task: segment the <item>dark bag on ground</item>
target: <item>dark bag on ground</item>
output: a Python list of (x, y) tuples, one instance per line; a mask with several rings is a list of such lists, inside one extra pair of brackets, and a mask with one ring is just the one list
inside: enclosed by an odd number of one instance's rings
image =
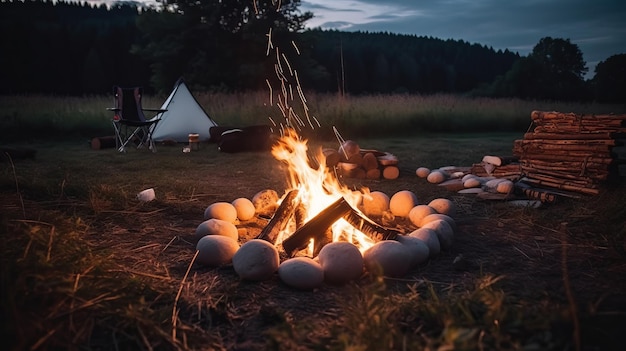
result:
[(271, 149), (272, 143), (272, 128), (268, 125), (257, 125), (240, 128), (234, 128), (223, 131), (219, 137), (218, 150), (225, 152), (231, 153), (249, 151), (266, 151)]

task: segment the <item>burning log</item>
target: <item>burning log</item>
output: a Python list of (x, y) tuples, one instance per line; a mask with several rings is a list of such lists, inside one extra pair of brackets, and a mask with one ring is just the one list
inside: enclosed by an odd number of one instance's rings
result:
[[(323, 242), (327, 235), (327, 231), (330, 226), (338, 220), (343, 217), (346, 221), (357, 229), (376, 241), (387, 240), (393, 240), (400, 234), (397, 231), (383, 227), (374, 222), (356, 210), (342, 197), (327, 207), (297, 230), (290, 236), (282, 242), (283, 248), (288, 255), (292, 256), (299, 251), (307, 247), (311, 238), (316, 242)], [(318, 246), (319, 250), (322, 247)]]
[(392, 229), (386, 228), (379, 225), (351, 207), (351, 211), (342, 217), (347, 221), (347, 222), (357, 229), (376, 241), (387, 240), (395, 240), (400, 233)]
[(295, 189), (289, 192), (285, 197), (270, 221), (256, 238), (264, 240), (274, 244), (280, 231), (284, 229), (296, 210), (300, 204), (298, 195), (299, 191)]
[(311, 239), (322, 240), (327, 230), (332, 224), (352, 210), (351, 206), (342, 197), (316, 215), (282, 242), (283, 248), (287, 255), (291, 257), (293, 256), (299, 251), (307, 247)]

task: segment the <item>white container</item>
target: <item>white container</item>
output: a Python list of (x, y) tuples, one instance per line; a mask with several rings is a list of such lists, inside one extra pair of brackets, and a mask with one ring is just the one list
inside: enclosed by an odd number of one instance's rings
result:
[(153, 188), (149, 188), (140, 192), (137, 194), (137, 198), (138, 200), (143, 202), (147, 202), (151, 201), (155, 199), (155, 192)]

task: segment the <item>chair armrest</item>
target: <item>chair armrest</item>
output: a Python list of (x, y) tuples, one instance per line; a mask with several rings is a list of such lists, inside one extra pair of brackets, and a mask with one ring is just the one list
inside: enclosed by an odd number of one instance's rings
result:
[(121, 108), (107, 108), (108, 111), (112, 111), (117, 112), (121, 111)]
[(146, 108), (142, 108), (143, 111), (158, 112), (165, 112), (169, 110), (166, 109), (154, 109)]

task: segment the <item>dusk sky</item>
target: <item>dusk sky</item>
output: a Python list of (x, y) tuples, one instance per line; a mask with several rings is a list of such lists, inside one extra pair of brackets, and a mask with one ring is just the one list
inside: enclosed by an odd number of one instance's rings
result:
[[(508, 49), (525, 56), (544, 37), (568, 39), (579, 47), (589, 69), (587, 78), (593, 77), (596, 64), (616, 54), (626, 54), (626, 1), (622, 0), (414, 0), (302, 0), (300, 10), (313, 12), (315, 17), (306, 23), (308, 27), (352, 31), (386, 32), (466, 41), (504, 50)], [(154, 4), (154, 0), (141, 1)], [(94, 0), (100, 2), (110, 0)]]
[(492, 0), (302, 0), (301, 10), (314, 12), (315, 17), (306, 24), (311, 27), (349, 31), (385, 32), (423, 36), (431, 36), (436, 38), (462, 40), (504, 50), (508, 49), (521, 55), (527, 55), (542, 37), (548, 37), (568, 39), (579, 47), (589, 68), (588, 77), (593, 77), (595, 65), (613, 55), (626, 53), (626, 0), (520, 0), (514, 1)]

